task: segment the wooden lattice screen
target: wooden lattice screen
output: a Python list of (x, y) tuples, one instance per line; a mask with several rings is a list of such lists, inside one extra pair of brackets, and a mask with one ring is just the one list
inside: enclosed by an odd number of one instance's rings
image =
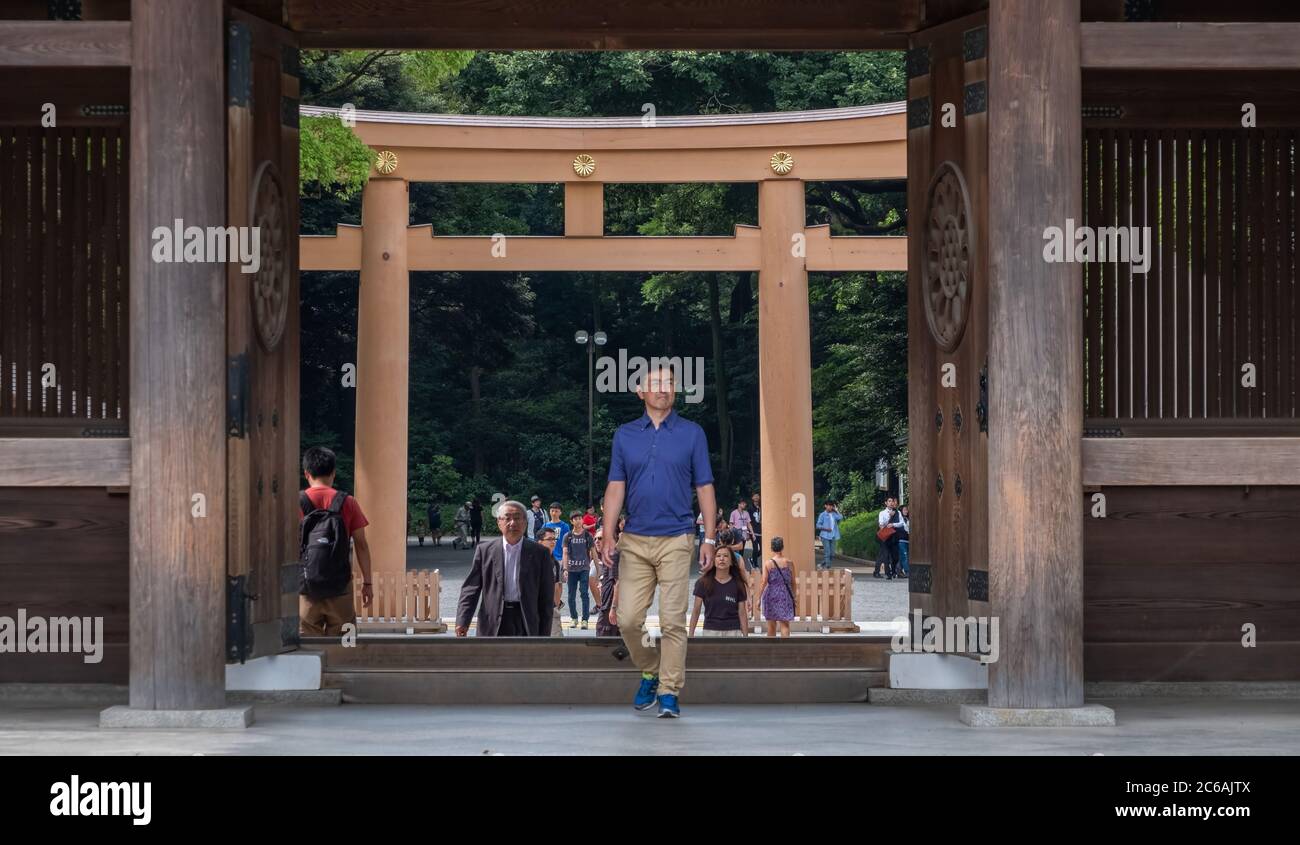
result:
[(70, 425), (105, 424), (125, 428), (127, 418), (127, 173), (125, 128), (109, 126), (51, 128), (0, 126), (0, 419), (63, 421)]
[[(1090, 226), (1151, 226), (1152, 257), (1149, 273), (1139, 274), (1127, 263), (1096, 262), (1085, 265), (1085, 414), (1091, 419), (1137, 420), (1296, 419), (1297, 409), (1295, 239), (1297, 129), (1206, 130), (1190, 129), (1096, 129), (1084, 131), (1085, 223)], [(1246, 363), (1254, 366), (1254, 387), (1243, 384)]]

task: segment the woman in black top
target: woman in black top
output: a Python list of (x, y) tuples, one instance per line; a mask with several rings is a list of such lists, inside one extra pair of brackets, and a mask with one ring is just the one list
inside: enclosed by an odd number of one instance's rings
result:
[(736, 637), (747, 636), (747, 581), (742, 572), (736, 567), (734, 557), (729, 554), (720, 554), (715, 557), (715, 565), (701, 575), (694, 587), (695, 600), (689, 627), (689, 634), (694, 637), (702, 607), (704, 611), (704, 636)]

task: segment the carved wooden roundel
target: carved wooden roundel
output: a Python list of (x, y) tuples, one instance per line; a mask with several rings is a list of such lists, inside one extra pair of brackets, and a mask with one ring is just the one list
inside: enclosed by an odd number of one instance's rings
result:
[(942, 164), (936, 172), (929, 189), (926, 218), (924, 280), (924, 298), (927, 321), (933, 337), (943, 350), (952, 351), (959, 344), (967, 324), (973, 290), (974, 242), (969, 196), (964, 178), (957, 165), (949, 161)]
[(259, 229), (260, 265), (252, 280), (251, 301), (255, 330), (266, 351), (274, 351), (282, 340), (287, 316), (291, 269), (287, 203), (278, 171), (273, 162), (266, 160), (258, 168), (253, 178), (250, 191), (249, 224)]

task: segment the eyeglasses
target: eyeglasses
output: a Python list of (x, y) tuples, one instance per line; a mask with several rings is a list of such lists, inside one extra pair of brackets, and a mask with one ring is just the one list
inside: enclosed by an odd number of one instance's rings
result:
[(504, 514), (498, 517), (498, 520), (506, 522), (513, 522), (522, 521), (524, 517), (514, 513)]

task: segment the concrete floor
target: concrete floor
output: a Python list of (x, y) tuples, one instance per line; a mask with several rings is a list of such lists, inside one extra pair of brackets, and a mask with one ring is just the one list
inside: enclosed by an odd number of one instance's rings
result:
[(244, 731), (151, 731), (98, 729), (98, 708), (0, 707), (0, 755), (231, 754), (260, 755), (328, 754), (435, 755), (678, 755), (682, 754), (795, 755), (1284, 755), (1300, 755), (1300, 699), (1255, 700), (1203, 698), (1097, 700), (1116, 709), (1116, 728), (1050, 728), (972, 729), (958, 722), (956, 705), (928, 706), (819, 705), (793, 706), (690, 706), (689, 695), (683, 698), (684, 718), (677, 721), (659, 720), (624, 707), (425, 707), (395, 706), (281, 707), (257, 705), (255, 726)]

